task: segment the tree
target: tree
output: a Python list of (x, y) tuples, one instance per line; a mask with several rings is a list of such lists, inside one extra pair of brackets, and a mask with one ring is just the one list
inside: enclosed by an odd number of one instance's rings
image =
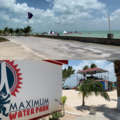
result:
[(97, 68), (97, 65), (93, 63), (92, 63), (90, 67), (91, 68)]
[[(92, 63), (90, 67), (91, 68), (97, 68), (97, 65), (93, 63)], [(93, 75), (92, 73), (91, 76)]]
[(28, 32), (28, 29), (25, 27), (22, 32), (25, 33), (25, 37)]
[(19, 34), (22, 34), (23, 33), (23, 29), (22, 28), (19, 30)]
[(3, 34), (4, 31), (2, 30), (0, 30), (0, 34)]
[(20, 31), (20, 29), (18, 28), (16, 28), (15, 32), (18, 36), (18, 34)]
[[(90, 67), (91, 68), (96, 68), (98, 66), (96, 64), (92, 63)], [(84, 66), (83, 70), (89, 69), (89, 66), (87, 65), (85, 66)], [(92, 74), (91, 75), (92, 77)]]
[(68, 69), (66, 69), (66, 68), (62, 70), (62, 87), (64, 85), (67, 78), (71, 78), (69, 77), (73, 74), (75, 74), (75, 70), (73, 70), (72, 66), (68, 66)]
[(89, 69), (89, 66), (87, 65), (85, 66), (84, 66), (83, 70)]
[(117, 104), (117, 109), (120, 110), (120, 60), (116, 60), (112, 62), (114, 62), (114, 68), (117, 79), (117, 95), (118, 99)]
[(32, 30), (31, 26), (27, 26), (27, 28), (28, 32), (26, 33), (28, 33), (32, 32)]
[(110, 101), (109, 95), (107, 93), (103, 88), (103, 87), (102, 83), (98, 82), (99, 81), (90, 80), (86, 80), (79, 86), (78, 91), (79, 89), (79, 94), (78, 95), (82, 94), (83, 98), (82, 102), (82, 106), (86, 105), (85, 104), (85, 97), (89, 97), (89, 96), (93, 95), (93, 92), (96, 96), (100, 95), (106, 99), (106, 100)]
[(5, 27), (4, 30), (3, 30), (5, 35), (7, 35), (8, 31), (9, 31), (8, 27)]
[(9, 33), (11, 33), (11, 37), (12, 35), (14, 32), (15, 31), (11, 28), (9, 28)]
[[(98, 66), (96, 64), (92, 63), (90, 67), (91, 68), (96, 68)], [(83, 67), (83, 70), (89, 69), (89, 66), (87, 65)]]
[(32, 32), (32, 30), (30, 26), (28, 26), (23, 29), (23, 33), (25, 33), (25, 37), (28, 33)]
[(120, 110), (120, 60), (107, 60), (114, 63), (114, 70), (116, 75), (117, 81), (116, 79), (117, 87), (117, 98), (118, 96), (117, 105), (117, 109)]

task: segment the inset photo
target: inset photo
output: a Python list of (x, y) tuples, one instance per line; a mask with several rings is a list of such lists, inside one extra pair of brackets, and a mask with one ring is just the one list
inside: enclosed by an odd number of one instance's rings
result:
[(69, 61), (68, 65), (63, 65), (62, 70), (63, 77), (62, 80), (62, 95), (67, 97), (65, 98), (67, 98), (65, 105), (65, 109), (66, 113), (75, 113), (72, 115), (78, 115), (78, 118), (74, 119), (75, 120), (82, 120), (93, 119), (93, 116), (100, 120), (101, 118), (106, 120), (110, 120), (111, 118), (116, 119), (118, 119), (120, 114), (119, 112), (120, 108), (120, 89), (119, 91), (120, 85), (120, 60), (73, 60), (69, 60)]
[(41, 60), (45, 59), (68, 60), (118, 60), (120, 59), (120, 14), (119, 0), (109, 2), (109, 0), (66, 0), (61, 2), (61, 0), (34, 0), (36, 1), (28, 0), (0, 0), (0, 59), (3, 60), (7, 59), (12, 60)]
[(0, 119), (11, 120), (42, 120), (40, 119), (49, 120), (57, 119), (60, 120), (64, 120), (68, 119), (71, 120), (86, 119), (90, 118), (91, 119), (94, 117), (107, 119), (111, 119), (111, 117), (115, 119), (119, 118), (120, 112), (119, 114), (120, 106), (120, 93), (119, 89), (120, 79), (119, 72), (120, 68), (120, 60), (60, 60), (44, 60), (40, 61), (34, 60), (0, 60)]

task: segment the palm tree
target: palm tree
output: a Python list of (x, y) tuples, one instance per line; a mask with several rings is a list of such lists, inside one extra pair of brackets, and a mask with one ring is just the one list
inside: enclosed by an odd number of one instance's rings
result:
[(85, 104), (85, 97), (90, 97), (88, 96), (93, 95), (93, 92), (96, 96), (100, 95), (106, 99), (106, 100), (110, 101), (110, 98), (106, 91), (103, 89), (103, 87), (102, 83), (98, 82), (99, 81), (90, 80), (86, 80), (79, 86), (78, 91), (79, 89), (79, 94), (78, 95), (82, 94), (83, 98), (82, 102), (82, 106), (86, 105)]
[(23, 29), (23, 33), (25, 33), (25, 37), (28, 32), (28, 29), (26, 27)]
[(20, 29), (18, 28), (16, 28), (15, 32), (18, 36), (18, 34), (20, 31)]
[(114, 63), (114, 70), (116, 75), (117, 81), (116, 80), (117, 86), (117, 95), (118, 99), (117, 104), (117, 109), (120, 110), (120, 60), (107, 60)]
[(84, 66), (83, 70), (89, 69), (89, 66), (87, 65), (85, 66)]
[(91, 68), (97, 68), (97, 65), (93, 63), (92, 63), (90, 67)]
[(11, 37), (12, 35), (14, 32), (15, 31), (11, 28), (9, 28), (9, 33), (11, 33)]
[(25, 37), (28, 33), (32, 32), (32, 30), (30, 26), (28, 26), (23, 29), (23, 33), (25, 33)]
[[(90, 67), (91, 68), (96, 68), (98, 66), (96, 64), (92, 63)], [(89, 69), (89, 66), (87, 65), (83, 67), (83, 70)], [(91, 75), (92, 77), (92, 74)]]
[(114, 68), (117, 79), (117, 94), (118, 98), (117, 105), (117, 109), (120, 110), (120, 60), (116, 60), (112, 62), (114, 62)]
[(19, 31), (20, 35), (21, 34), (23, 33), (23, 29), (21, 28)]
[(31, 26), (27, 26), (28, 33), (32, 32), (32, 30)]
[[(92, 63), (90, 67), (91, 68), (97, 68), (97, 65), (93, 63)], [(91, 78), (93, 75), (94, 74), (91, 74)]]
[(5, 27), (4, 30), (5, 35), (7, 35), (8, 31), (9, 31), (8, 27)]
[(2, 30), (0, 30), (0, 34), (3, 34), (4, 31)]

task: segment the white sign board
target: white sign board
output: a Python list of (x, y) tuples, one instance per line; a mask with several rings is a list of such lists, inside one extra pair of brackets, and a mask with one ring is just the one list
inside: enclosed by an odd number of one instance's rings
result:
[(61, 110), (61, 106), (58, 101), (57, 103), (55, 100), (56, 99), (60, 101), (60, 97), (62, 96), (62, 67), (61, 65), (53, 64), (48, 62), (42, 61), (2, 61), (1, 59), (0, 64), (0, 120), (31, 120), (36, 119), (44, 115), (46, 115), (53, 112), (53, 111), (57, 111)]

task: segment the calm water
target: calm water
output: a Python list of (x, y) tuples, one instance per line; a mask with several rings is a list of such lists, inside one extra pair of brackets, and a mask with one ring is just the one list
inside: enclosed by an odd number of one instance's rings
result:
[[(107, 33), (108, 35), (109, 31), (76, 31), (79, 32), (77, 33), (70, 34), (68, 35), (64, 35), (63, 32), (60, 32), (60, 35), (65, 36), (73, 36), (86, 37), (94, 37), (103, 38), (107, 38)], [(111, 31), (111, 32), (114, 36), (114, 38), (120, 38), (120, 30), (118, 31)], [(32, 34), (37, 34), (35, 33), (41, 34), (41, 32), (35, 32)], [(84, 34), (80, 35), (82, 34), (78, 34), (78, 33), (82, 32)], [(72, 30), (71, 32), (73, 32)], [(92, 34), (89, 34), (90, 33)], [(46, 35), (47, 35), (47, 34), (46, 33)]]

